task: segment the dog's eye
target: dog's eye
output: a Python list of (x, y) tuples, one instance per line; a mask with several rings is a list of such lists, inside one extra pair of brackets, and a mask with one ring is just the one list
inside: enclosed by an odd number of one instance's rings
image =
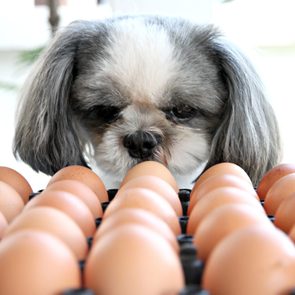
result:
[(117, 107), (113, 106), (108, 106), (100, 105), (91, 108), (88, 113), (88, 119), (98, 119), (108, 123), (111, 122), (115, 121), (119, 116), (121, 109)]
[(184, 105), (179, 105), (181, 106), (176, 106), (171, 109), (170, 110), (169, 115), (174, 117), (175, 118), (179, 120), (186, 120), (190, 119), (194, 117), (198, 111), (197, 109), (190, 107), (192, 106)]

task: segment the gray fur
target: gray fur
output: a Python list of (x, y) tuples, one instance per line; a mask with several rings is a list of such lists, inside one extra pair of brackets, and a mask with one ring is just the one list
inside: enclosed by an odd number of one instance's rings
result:
[(223, 70), (225, 80), (228, 90), (228, 99), (225, 105), (225, 110), (221, 124), (213, 138), (210, 157), (206, 167), (207, 168), (217, 163), (225, 161), (233, 162), (241, 166), (250, 176), (256, 186), (264, 173), (277, 164), (280, 159), (280, 137), (276, 119), (270, 104), (266, 101), (260, 79), (251, 64), (232, 46), (225, 46), (227, 43), (219, 41), (215, 43), (214, 49), (218, 57)]
[[(147, 132), (155, 132), (163, 137), (153, 159), (159, 160), (163, 157), (173, 172), (191, 177), (197, 167), (181, 167), (173, 161), (180, 144), (181, 133), (189, 135), (182, 143), (193, 146), (200, 144), (200, 151), (182, 156), (196, 166), (206, 163), (206, 168), (220, 162), (227, 161), (236, 163), (246, 170), (255, 186), (266, 171), (278, 163), (280, 156), (280, 144), (279, 133), (274, 113), (264, 96), (260, 80), (249, 62), (211, 26), (198, 26), (182, 20), (153, 17), (131, 17), (113, 19), (102, 22), (75, 22), (59, 32), (40, 59), (24, 88), (18, 112), (14, 143), (14, 153), (34, 169), (51, 175), (63, 167), (72, 164), (89, 165), (93, 157), (98, 166), (108, 173), (123, 175), (129, 167), (137, 162), (130, 158), (122, 145), (122, 137), (141, 128)], [(113, 62), (118, 62), (112, 54), (120, 34), (125, 34), (124, 23), (137, 24), (143, 23), (146, 29), (167, 34), (172, 51), (175, 70), (157, 92), (150, 93), (142, 92), (129, 83), (136, 83), (136, 78), (125, 84), (124, 72), (120, 75), (106, 71)], [(169, 117), (169, 110), (179, 104), (187, 104), (196, 109), (196, 116), (187, 121), (179, 122)], [(118, 117), (106, 124), (101, 118), (93, 118), (93, 110), (99, 105), (109, 106), (118, 108)], [(108, 149), (104, 142), (111, 137), (117, 146), (112, 146), (118, 155), (117, 159), (106, 155)], [(156, 32), (151, 38), (156, 44), (158, 36)], [(146, 99), (137, 101), (142, 96)], [(129, 51), (129, 47), (121, 50)], [(145, 60), (137, 60), (144, 64)], [(197, 142), (189, 142), (195, 138)]]

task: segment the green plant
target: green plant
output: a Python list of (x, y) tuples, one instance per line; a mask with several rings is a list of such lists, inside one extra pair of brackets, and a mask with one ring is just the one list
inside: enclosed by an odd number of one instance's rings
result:
[(42, 46), (30, 50), (26, 50), (21, 52), (19, 58), (19, 63), (22, 64), (26, 65), (30, 65), (35, 62), (35, 61), (39, 56), (44, 49), (46, 47)]

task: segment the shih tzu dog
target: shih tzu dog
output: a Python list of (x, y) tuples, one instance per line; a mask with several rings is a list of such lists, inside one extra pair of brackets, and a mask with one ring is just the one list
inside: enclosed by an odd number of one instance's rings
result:
[(116, 187), (128, 169), (141, 161), (154, 160), (165, 164), (179, 181), (180, 186), (190, 186), (202, 170), (220, 162), (229, 161), (238, 164), (248, 173), (255, 186), (264, 173), (279, 161), (280, 143), (277, 123), (272, 109), (266, 100), (257, 74), (245, 57), (211, 26), (200, 26), (181, 19), (141, 16), (135, 17), (120, 17), (97, 22), (77, 21), (58, 32), (40, 59), (25, 85), (17, 115), (17, 123), (14, 144), (14, 154), (30, 165), (35, 170), (51, 175), (65, 166), (75, 164), (91, 166), (111, 186)]

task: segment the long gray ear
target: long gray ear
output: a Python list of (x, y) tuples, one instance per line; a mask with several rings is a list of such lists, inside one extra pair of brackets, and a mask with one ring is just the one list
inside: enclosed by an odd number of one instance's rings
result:
[(77, 132), (70, 112), (68, 100), (72, 82), (76, 51), (83, 32), (83, 23), (75, 22), (64, 30), (57, 34), (56, 36), (39, 60), (34, 71), (26, 82), (21, 97), (20, 103), (16, 117), (17, 121), (13, 147), (15, 157), (19, 156), (22, 160), (30, 165), (34, 170), (43, 172), (51, 175), (66, 165), (77, 164), (86, 165), (82, 150), (82, 144), (79, 140)]
[(272, 167), (277, 164), (280, 158), (280, 137), (277, 122), (272, 108), (265, 98), (260, 80), (256, 72), (244, 56), (231, 45), (227, 45), (223, 42), (215, 42), (213, 50), (215, 55), (221, 68), (221, 72), (228, 92), (228, 96), (221, 125), (213, 138), (211, 155), (205, 169), (217, 163), (226, 161), (235, 163), (241, 166), (248, 174), (256, 186), (264, 173)]

